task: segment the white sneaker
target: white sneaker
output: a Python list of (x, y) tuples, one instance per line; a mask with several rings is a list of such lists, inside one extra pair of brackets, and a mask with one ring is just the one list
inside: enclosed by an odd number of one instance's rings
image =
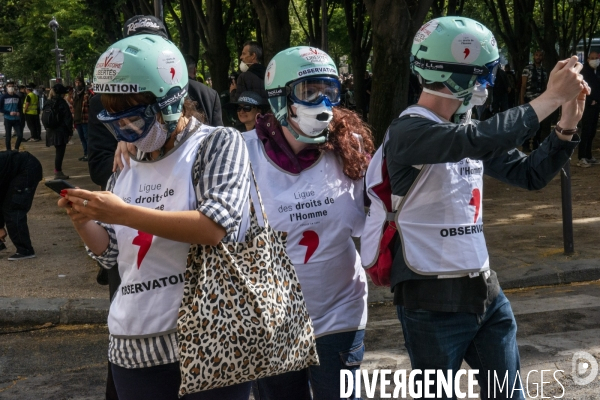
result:
[(577, 166), (585, 168), (587, 168), (591, 167), (591, 164), (584, 158), (581, 158), (577, 164)]
[(600, 164), (600, 160), (599, 162), (596, 158), (592, 157), (593, 158), (587, 159), (587, 162), (590, 164)]

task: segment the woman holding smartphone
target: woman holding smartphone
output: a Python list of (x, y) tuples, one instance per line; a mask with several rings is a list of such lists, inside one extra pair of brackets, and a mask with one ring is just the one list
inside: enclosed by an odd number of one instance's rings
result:
[[(109, 356), (119, 399), (177, 399), (180, 377), (176, 329), (177, 316), (183, 293), (183, 280), (190, 243), (216, 245), (220, 242), (235, 241), (241, 233), (249, 196), (249, 166), (247, 150), (240, 132), (229, 128), (218, 129), (203, 125), (191, 102), (187, 98), (187, 73), (183, 56), (170, 41), (155, 35), (136, 35), (115, 43), (100, 57), (94, 72), (94, 91), (101, 94), (105, 110), (98, 117), (119, 140), (135, 145), (137, 155), (110, 179), (105, 192), (94, 192), (78, 189), (65, 190), (58, 206), (66, 209), (92, 257), (108, 269), (118, 265), (122, 283), (111, 304), (108, 323), (110, 333)], [(188, 395), (184, 399), (245, 399), (249, 397), (250, 385), (245, 383)]]

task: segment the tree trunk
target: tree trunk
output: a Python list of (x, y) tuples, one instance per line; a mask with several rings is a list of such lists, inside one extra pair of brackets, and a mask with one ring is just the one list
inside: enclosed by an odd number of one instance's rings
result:
[(223, 6), (226, 2), (219, 0), (206, 0), (206, 14), (202, 7), (202, 1), (190, 0), (181, 0), (190, 2), (199, 21), (198, 32), (201, 41), (205, 49), (204, 55), (208, 66), (213, 84), (213, 88), (219, 93), (225, 92), (229, 92), (229, 82), (228, 75), (231, 58), (229, 49), (227, 45), (227, 34), (233, 19), (233, 13), (236, 6), (237, 0), (229, 0), (229, 8), (225, 11)]
[(350, 55), (353, 72), (354, 88), (354, 97), (356, 105), (356, 111), (366, 120), (367, 115), (366, 111), (367, 107), (366, 101), (365, 78), (366, 65), (371, 52), (373, 43), (370, 22), (366, 23), (366, 9), (361, 0), (344, 0), (343, 4), (348, 32), (351, 43), (351, 53)]
[(290, 0), (252, 0), (260, 22), (263, 44), (263, 54), (264, 64), (267, 65), (272, 58), (280, 51), (290, 47), (291, 26), (289, 22), (289, 6)]
[(415, 33), (421, 26), (433, 0), (414, 0), (409, 2), (405, 0), (364, 0), (370, 17), (373, 31), (373, 76), (369, 116), (369, 122), (373, 129), (376, 145), (381, 143), (389, 125), (407, 105), (409, 74), (410, 49)]

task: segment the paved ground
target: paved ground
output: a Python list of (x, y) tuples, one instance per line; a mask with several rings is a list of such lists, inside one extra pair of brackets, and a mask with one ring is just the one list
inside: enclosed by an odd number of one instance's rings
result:
[[(542, 191), (528, 192), (485, 178), (484, 218), (491, 265), (497, 272), (504, 289), (600, 280), (600, 247), (597, 242), (600, 223), (600, 166), (584, 169), (577, 168), (573, 159), (571, 165), (572, 173), (575, 255), (563, 255), (560, 191), (560, 179), (556, 178)], [(73, 324), (94, 324), (93, 334), (105, 334), (105, 328), (96, 326), (105, 322), (108, 306), (108, 289), (95, 283), (97, 267), (86, 255), (82, 245), (65, 214), (56, 207), (57, 195), (40, 183), (29, 219), (29, 224), (37, 259), (9, 262), (5, 259), (14, 249), (8, 241), (9, 250), (0, 253), (0, 328), (9, 329), (18, 325), (44, 325), (65, 331), (85, 329)], [(519, 341), (523, 362), (523, 372), (535, 369), (571, 370), (569, 364), (575, 349), (584, 349), (600, 360), (600, 312), (597, 308), (600, 289), (597, 284), (591, 284), (582, 292), (565, 285), (546, 289), (531, 289), (509, 293), (520, 326)], [(406, 369), (408, 365), (394, 308), (386, 301), (390, 299), (389, 290), (371, 286), (369, 299), (372, 303), (367, 335), (368, 352), (363, 366), (372, 372), (376, 369)], [(98, 188), (90, 181), (86, 163), (76, 161), (83, 154), (79, 140), (75, 137), (73, 146), (68, 146), (63, 171), (72, 177), (71, 182), (77, 186), (92, 190)], [(45, 179), (52, 179), (54, 149), (45, 147), (43, 142), (23, 143), (22, 149), (30, 152), (41, 160)], [(596, 398), (599, 386), (582, 389), (572, 384), (571, 373), (565, 373), (562, 383), (571, 389), (564, 398)], [(18, 378), (5, 348), (0, 347), (0, 377), (7, 372), (17, 387)], [(7, 389), (7, 380), (0, 378), (0, 398), (79, 398), (75, 397), (27, 397)], [(553, 385), (544, 396), (561, 394), (558, 385)], [(4, 149), (3, 127), (0, 123), (0, 152)], [(72, 379), (79, 379), (76, 369), (70, 369)], [(102, 362), (95, 367), (103, 371)], [(600, 152), (596, 148), (595, 155), (600, 159)]]

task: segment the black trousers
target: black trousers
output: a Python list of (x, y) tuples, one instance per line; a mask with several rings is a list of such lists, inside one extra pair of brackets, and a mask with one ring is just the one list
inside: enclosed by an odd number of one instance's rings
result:
[(592, 143), (596, 133), (600, 110), (600, 104), (596, 103), (595, 105), (586, 104), (581, 121), (581, 141), (578, 150), (578, 158), (581, 159), (583, 158), (588, 159), (592, 159)]
[(31, 133), (31, 138), (34, 139), (41, 139), (41, 126), (40, 119), (38, 114), (32, 115), (34, 114), (25, 114), (25, 119), (28, 127)]
[(62, 170), (62, 165), (64, 157), (66, 150), (66, 144), (62, 144), (64, 145), (56, 145), (54, 146), (56, 150), (55, 153), (55, 172), (63, 171)]
[(7, 194), (2, 203), (2, 211), (5, 222), (8, 235), (17, 249), (17, 253), (25, 255), (30, 255), (35, 253), (31, 243), (29, 231), (27, 223), (27, 214), (31, 208), (36, 189), (38, 184), (42, 178), (42, 167), (39, 161), (30, 154), (24, 169), (9, 183)]

